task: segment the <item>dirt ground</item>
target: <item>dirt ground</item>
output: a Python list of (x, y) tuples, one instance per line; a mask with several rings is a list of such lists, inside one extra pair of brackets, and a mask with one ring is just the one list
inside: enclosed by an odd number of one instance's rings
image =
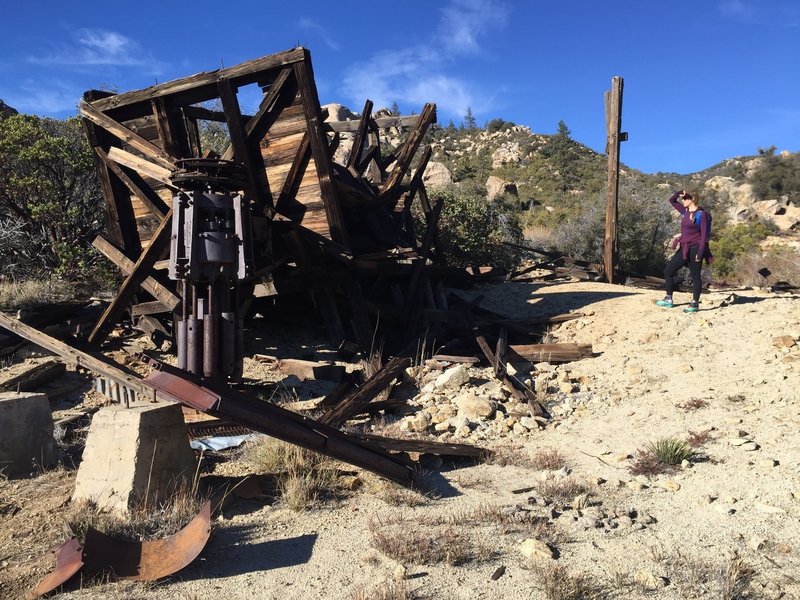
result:
[[(514, 365), (520, 376), (538, 380), (550, 371), (564, 384), (541, 397), (554, 417), (543, 429), (515, 427), (506, 432), (479, 425), (461, 441), (496, 449), (497, 457), (487, 464), (447, 464), (425, 476), (426, 494), (408, 493), (363, 474), (361, 489), (297, 513), (280, 501), (233, 499), (214, 521), (212, 538), (198, 560), (167, 581), (149, 584), (73, 582), (57, 598), (281, 598), (366, 599), (370, 598), (507, 599), (602, 598), (800, 598), (800, 377), (800, 296), (757, 289), (709, 291), (695, 315), (653, 305), (662, 292), (590, 282), (485, 285), (461, 295), (484, 297), (481, 305), (516, 319), (576, 310), (584, 316), (554, 327), (552, 341), (592, 343), (595, 356), (553, 368), (549, 365)], [(66, 538), (60, 515), (68, 508), (75, 467), (69, 466), (0, 484), (0, 597), (13, 597), (38, 580), (53, 562), (47, 550)], [(696, 454), (672, 472), (647, 476), (630, 472), (645, 448), (662, 438), (692, 439)], [(483, 384), (480, 370), (470, 370), (471, 381), (453, 396)]]

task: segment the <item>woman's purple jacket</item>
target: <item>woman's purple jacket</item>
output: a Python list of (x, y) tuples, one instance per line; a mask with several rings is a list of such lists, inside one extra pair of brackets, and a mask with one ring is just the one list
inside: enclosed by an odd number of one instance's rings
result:
[(710, 230), (710, 218), (706, 211), (700, 208), (696, 211), (700, 216), (699, 223), (695, 223), (694, 215), (687, 210), (678, 199), (680, 192), (675, 192), (668, 200), (673, 207), (681, 214), (680, 231), (680, 237), (673, 242), (673, 249), (677, 249), (679, 244), (682, 251), (683, 260), (688, 260), (690, 246), (697, 246), (697, 260), (705, 260), (709, 265), (714, 259), (708, 244), (708, 234)]

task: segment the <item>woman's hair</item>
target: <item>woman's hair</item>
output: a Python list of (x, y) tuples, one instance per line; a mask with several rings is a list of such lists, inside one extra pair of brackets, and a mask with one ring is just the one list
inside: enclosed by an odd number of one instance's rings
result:
[(688, 192), (684, 194), (684, 199), (691, 201), (695, 200), (694, 196), (690, 193), (689, 194)]

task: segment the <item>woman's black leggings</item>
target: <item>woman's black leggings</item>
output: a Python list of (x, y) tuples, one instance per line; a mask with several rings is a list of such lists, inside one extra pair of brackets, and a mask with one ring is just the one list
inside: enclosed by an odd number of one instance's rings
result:
[(672, 296), (675, 286), (674, 277), (678, 270), (687, 265), (691, 273), (692, 283), (693, 301), (699, 302), (702, 287), (701, 274), (702, 261), (695, 260), (698, 250), (698, 246), (690, 246), (688, 254), (688, 258), (684, 259), (681, 247), (670, 260), (664, 270), (664, 274), (666, 294)]

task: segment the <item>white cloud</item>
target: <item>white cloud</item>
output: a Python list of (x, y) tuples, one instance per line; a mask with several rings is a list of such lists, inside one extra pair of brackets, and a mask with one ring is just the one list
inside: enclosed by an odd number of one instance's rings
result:
[(77, 114), (77, 104), (82, 92), (74, 86), (62, 81), (55, 81), (51, 80), (46, 82), (28, 80), (22, 83), (19, 87), (18, 95), (11, 95), (3, 99), (21, 113), (29, 114), (50, 115)]
[(54, 47), (50, 54), (28, 57), (28, 62), (46, 66), (57, 65), (81, 67), (94, 66), (134, 67), (146, 69), (151, 74), (162, 73), (164, 65), (153, 57), (151, 53), (142, 49), (138, 42), (118, 32), (98, 29), (81, 29), (73, 32), (73, 42)]
[(311, 19), (304, 17), (299, 20), (299, 26), (303, 29), (311, 31), (317, 34), (329, 48), (336, 51), (340, 51), (340, 46), (328, 33), (326, 29)]
[(488, 104), (489, 98), (466, 80), (453, 74), (458, 62), (465, 59), (474, 60), (474, 56), (481, 51), (480, 38), (491, 30), (501, 28), (507, 20), (507, 8), (500, 0), (450, 0), (440, 11), (441, 19), (432, 38), (424, 43), (396, 50), (387, 49), (377, 53), (365, 61), (351, 65), (346, 71), (343, 79), (342, 92), (348, 100), (360, 105), (366, 97), (372, 99), (376, 107), (385, 107), (395, 102), (412, 105), (417, 111), (424, 102), (435, 102), (440, 112), (460, 120), (470, 106), (474, 113)]

